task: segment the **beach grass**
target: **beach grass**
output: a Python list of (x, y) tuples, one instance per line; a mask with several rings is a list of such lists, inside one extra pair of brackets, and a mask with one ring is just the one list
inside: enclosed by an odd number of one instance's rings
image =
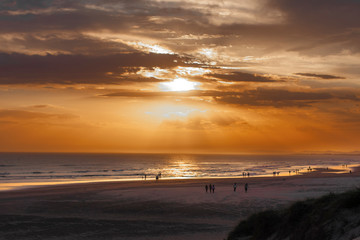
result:
[(287, 239), (291, 240), (304, 239), (310, 240), (325, 239), (352, 239), (360, 235), (360, 189), (358, 188), (353, 190), (338, 194), (331, 193), (319, 198), (296, 202), (286, 209), (274, 210), (269, 210), (257, 213), (251, 216), (245, 220), (240, 222), (232, 232), (228, 235), (228, 240), (243, 239), (252, 239), (256, 240), (273, 239)]

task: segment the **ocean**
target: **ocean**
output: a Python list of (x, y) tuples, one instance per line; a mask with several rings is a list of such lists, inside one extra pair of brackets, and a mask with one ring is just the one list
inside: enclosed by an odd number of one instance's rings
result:
[(0, 190), (5, 190), (30, 186), (77, 182), (136, 180), (144, 180), (145, 174), (147, 180), (152, 180), (161, 173), (161, 179), (188, 178), (219, 178), (244, 177), (243, 173), (249, 173), (250, 177), (263, 176), (272, 176), (274, 172), (279, 172), (279, 175), (297, 174), (293, 171), (300, 170), (300, 174), (306, 172), (308, 168), (334, 168), (347, 171), (353, 166), (360, 165), (360, 155), (339, 155), (335, 154), (327, 155), (216, 155), (194, 154), (116, 154), (70, 153), (0, 153)]

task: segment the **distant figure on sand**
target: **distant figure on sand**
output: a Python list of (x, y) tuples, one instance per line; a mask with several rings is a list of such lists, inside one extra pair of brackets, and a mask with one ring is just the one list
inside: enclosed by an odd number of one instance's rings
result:
[(215, 189), (215, 185), (212, 185), (212, 190), (214, 194)]
[(205, 185), (206, 194), (208, 191), (208, 185)]
[(212, 185), (210, 183), (209, 185), (209, 190), (210, 194), (212, 190)]
[(233, 185), (234, 193), (236, 191), (237, 185), (235, 182)]
[(248, 188), (248, 183), (245, 183), (244, 188), (245, 188), (245, 192), (247, 192)]

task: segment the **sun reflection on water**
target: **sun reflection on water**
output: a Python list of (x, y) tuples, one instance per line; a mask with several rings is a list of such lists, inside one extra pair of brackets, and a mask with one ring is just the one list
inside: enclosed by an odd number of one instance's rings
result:
[(168, 177), (181, 178), (185, 178), (190, 177), (188, 178), (194, 177), (198, 177), (199, 167), (197, 163), (195, 161), (188, 157), (185, 159), (182, 158), (184, 157), (178, 156), (171, 159), (169, 159), (169, 163), (167, 167), (163, 169), (164, 173), (164, 175)]
[(195, 165), (191, 163), (181, 162), (175, 162), (173, 166), (170, 167), (172, 168), (165, 169), (166, 174), (172, 177), (195, 177), (197, 176), (196, 172), (194, 172)]

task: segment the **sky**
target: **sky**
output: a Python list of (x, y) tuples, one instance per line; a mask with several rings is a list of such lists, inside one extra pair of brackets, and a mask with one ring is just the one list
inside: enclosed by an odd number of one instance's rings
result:
[(116, 152), (267, 153), (352, 152), (360, 150), (360, 0), (238, 0), (0, 0), (0, 151), (14, 152)]

